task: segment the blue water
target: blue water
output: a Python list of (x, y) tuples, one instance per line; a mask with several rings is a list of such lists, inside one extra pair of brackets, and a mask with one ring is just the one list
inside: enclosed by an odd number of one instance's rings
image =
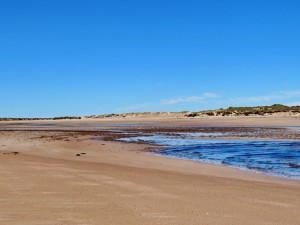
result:
[(300, 179), (300, 141), (282, 141), (272, 140), (268, 141), (254, 140), (227, 140), (205, 139), (197, 139), (191, 138), (195, 135), (187, 135), (183, 137), (163, 136), (158, 135), (156, 136), (145, 136), (121, 139), (121, 140), (135, 142), (142, 141), (167, 146), (164, 150), (153, 151), (154, 154), (191, 160), (207, 162), (216, 164), (220, 164), (244, 170), (265, 173), (271, 175), (281, 176), (296, 179)]

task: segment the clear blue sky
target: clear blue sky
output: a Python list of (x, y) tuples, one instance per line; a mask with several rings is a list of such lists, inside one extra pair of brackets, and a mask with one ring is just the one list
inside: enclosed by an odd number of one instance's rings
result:
[(197, 0), (193, 1), (159, 0), (140, 1), (44, 0), (0, 0), (0, 117), (41, 117), (71, 115), (87, 115), (136, 111), (167, 111), (198, 110), (234, 106), (266, 105), (275, 103), (292, 104), (300, 104), (300, 1), (296, 0), (227, 0)]

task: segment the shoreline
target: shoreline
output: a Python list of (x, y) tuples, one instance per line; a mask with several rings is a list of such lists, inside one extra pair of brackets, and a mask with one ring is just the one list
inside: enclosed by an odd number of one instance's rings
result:
[[(48, 122), (45, 128), (41, 129), (36, 129), (45, 125), (39, 121), (35, 121), (30, 123), (8, 123), (8, 125), (21, 125), (22, 128), (8, 128), (6, 131), (7, 122), (0, 124), (0, 132), (23, 133), (21, 132), (38, 133), (44, 132), (46, 134), (41, 136), (45, 139), (50, 132), (50, 134), (47, 141), (59, 140), (63, 140), (59, 138), (54, 138), (53, 133), (61, 133), (65, 135), (78, 136), (90, 136), (91, 138), (85, 140), (95, 140), (98, 142), (102, 140), (102, 138), (98, 138), (98, 136), (102, 137), (105, 136), (104, 140), (117, 143), (129, 143), (137, 145), (146, 145), (146, 148), (138, 150), (141, 152), (148, 153), (156, 156), (160, 156), (168, 158), (174, 158), (180, 160), (184, 160), (216, 166), (233, 169), (247, 173), (257, 174), (287, 180), (298, 181), (299, 179), (292, 178), (275, 174), (271, 174), (257, 171), (249, 170), (238, 167), (227, 165), (222, 165), (221, 163), (209, 162), (201, 160), (197, 160), (163, 155), (154, 152), (168, 148), (168, 146), (142, 141), (143, 142), (127, 141), (121, 140), (118, 136), (119, 133), (133, 132), (143, 133), (133, 135), (132, 137), (148, 135), (152, 136), (152, 133), (159, 132), (165, 129), (169, 132), (197, 132), (197, 129), (201, 128), (210, 130), (216, 128), (214, 132), (221, 133), (219, 129), (223, 130), (228, 127), (230, 130), (238, 129), (238, 131), (243, 132), (248, 129), (261, 128), (268, 130), (286, 129), (288, 127), (273, 127), (263, 126), (259, 127), (255, 126), (242, 126), (244, 125), (237, 126), (233, 125), (229, 127), (225, 125), (218, 127), (219, 123), (215, 124), (214, 123), (207, 127), (205, 125), (202, 127), (203, 124), (197, 124), (194, 126), (190, 127), (188, 123), (186, 124), (187, 128), (181, 126), (177, 127), (178, 124), (173, 121), (167, 121), (167, 125), (176, 125), (169, 127), (164, 125), (157, 127), (158, 124), (152, 124), (153, 121), (149, 124), (144, 125), (139, 123), (132, 127), (123, 126), (118, 128), (119, 121), (117, 120), (102, 129), (91, 129), (87, 126), (79, 128), (75, 122), (75, 127), (65, 127), (68, 129), (57, 129), (61, 124), (64, 128), (68, 121), (60, 121), (57, 123), (53, 124), (55, 129), (52, 127), (48, 127)], [(192, 139), (197, 140), (224, 141), (278, 141), (300, 141), (300, 131), (299, 136), (291, 138), (282, 138), (280, 139), (275, 137), (247, 136), (212, 136), (192, 137)], [(116, 126), (119, 130), (111, 130)], [(150, 121), (142, 121), (146, 123)], [(31, 128), (35, 125), (34, 129)], [(190, 122), (189, 120), (184, 122)], [(127, 138), (126, 134), (124, 138)]]
[[(93, 139), (93, 135), (83, 139), (84, 145), (92, 146), (94, 151), (100, 146), (103, 145), (113, 149), (117, 146), (118, 152), (120, 152), (120, 146), (127, 146), (121, 148), (125, 155), (129, 154), (132, 159), (138, 156), (143, 158), (143, 160), (152, 161), (156, 164), (158, 158), (165, 162), (169, 161), (176, 164), (178, 167), (178, 163), (182, 163), (184, 167), (188, 167), (192, 164), (197, 167), (207, 167), (203, 173), (194, 169), (190, 170), (185, 170), (181, 171), (174, 168), (169, 170), (172, 171), (192, 173), (226, 178), (230, 178), (253, 181), (264, 181), (279, 183), (288, 183), (298, 185), (300, 185), (300, 180), (296, 179), (292, 179), (285, 177), (271, 175), (269, 174), (252, 171), (245, 171), (241, 169), (224, 165), (202, 161), (192, 160), (161, 155), (153, 154), (156, 150), (165, 149), (166, 147), (161, 145), (157, 145), (152, 143), (141, 143), (117, 141), (106, 141), (99, 139)], [(67, 149), (74, 148), (74, 150), (84, 146), (75, 146), (82, 143), (68, 140), (62, 141), (64, 140), (44, 141), (40, 140), (36, 141), (37, 139), (31, 137), (30, 139), (35, 140), (33, 143), (19, 144), (12, 148), (0, 146), (0, 154), (17, 152), (21, 154), (34, 157), (51, 158), (51, 159), (76, 161), (81, 159), (69, 155), (68, 157), (54, 154), (50, 152), (46, 152), (48, 147), (59, 146)], [(88, 160), (83, 162), (90, 163), (105, 163), (97, 158), (88, 158)], [(129, 166), (131, 165), (136, 166), (134, 161), (126, 162), (119, 161), (118, 164)], [(148, 167), (144, 165), (142, 167), (150, 169), (157, 169), (157, 167)], [(30, 131), (18, 131), (21, 133), (23, 132), (28, 133), (35, 133)], [(46, 149), (42, 152), (39, 152), (40, 148)], [(42, 133), (44, 131), (38, 131), (38, 133)], [(286, 140), (277, 140), (281, 142)], [(227, 141), (231, 139), (223, 139)], [(218, 174), (214, 174), (216, 170)], [(293, 141), (292, 139), (287, 141)], [(24, 152), (24, 146), (26, 147)], [(116, 163), (113, 159), (113, 163)], [(142, 165), (138, 164), (136, 165), (140, 166)], [(210, 173), (209, 170), (213, 170)]]
[[(185, 224), (209, 224), (213, 225), (224, 224), (236, 225), (241, 224), (285, 224), (298, 225), (300, 221), (298, 213), (300, 209), (300, 181), (249, 172), (223, 166), (147, 154), (144, 150), (154, 145), (115, 142), (106, 132), (106, 139), (96, 140), (90, 140), (98, 133), (88, 132), (46, 132), (40, 130), (36, 131), (5, 132), (0, 130), (0, 170), (2, 175), (0, 179), (0, 220), (8, 225), (33, 224), (47, 224), (51, 225), (70, 224), (130, 224), (137, 225), (160, 224), (180, 225)], [(56, 126), (76, 128), (78, 124), (59, 122)], [(114, 137), (121, 134), (110, 134)], [(170, 124), (174, 121), (164, 121)], [(0, 128), (7, 125), (0, 124)]]
[[(256, 175), (261, 176), (262, 176), (262, 179), (266, 179), (265, 178), (272, 180), (272, 182), (278, 182), (278, 180), (282, 180), (281, 181), (293, 184), (300, 185), (300, 178), (294, 178), (288, 177), (281, 175), (272, 174), (256, 171), (252, 170), (248, 170), (238, 167), (228, 165), (224, 165), (219, 163), (208, 162), (199, 160), (197, 160), (182, 158), (174, 156), (167, 156), (159, 154), (155, 154), (155, 150), (152, 152), (146, 152), (146, 154), (150, 154), (154, 155), (158, 157), (164, 157), (172, 159), (176, 159), (180, 161), (182, 160), (190, 162), (194, 162), (204, 164), (208, 166), (215, 166), (226, 169), (234, 170), (251, 175), (253, 175), (254, 176), (248, 180), (255, 180), (257, 179)], [(226, 177), (229, 178), (231, 177)]]

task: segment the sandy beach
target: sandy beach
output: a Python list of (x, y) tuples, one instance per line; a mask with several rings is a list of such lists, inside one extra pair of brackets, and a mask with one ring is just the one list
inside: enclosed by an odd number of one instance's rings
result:
[(300, 1), (72, 1), (0, 1), (1, 35), (0, 74), (1, 80), (0, 99), (0, 225), (300, 225), (300, 30)]
[(175, 119), (147, 120), (143, 119), (113, 120), (83, 120), (79, 121), (7, 122), (0, 123), (0, 201), (0, 224), (7, 225), (43, 225), (123, 224), (138, 225), (163, 224), (170, 225), (195, 224), (227, 225), (254, 224), (273, 225), (300, 224), (300, 185), (299, 181), (246, 172), (227, 167), (164, 157), (148, 154), (144, 151), (154, 147), (146, 144), (125, 143), (113, 141), (107, 135), (106, 139), (94, 138), (104, 134), (76, 130), (84, 130), (87, 124), (93, 124), (88, 128), (94, 130), (99, 128), (108, 129), (119, 123), (125, 129), (129, 126), (134, 127), (137, 123), (141, 126), (182, 126), (187, 127), (197, 124), (207, 125), (262, 126), (300, 126), (300, 119), (296, 117), (276, 118), (231, 118)]

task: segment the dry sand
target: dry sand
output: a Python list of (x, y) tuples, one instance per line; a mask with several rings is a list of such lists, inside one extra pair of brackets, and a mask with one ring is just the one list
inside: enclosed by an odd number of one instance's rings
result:
[[(128, 144), (104, 141), (88, 140), (88, 136), (76, 137), (66, 134), (60, 139), (51, 140), (40, 138), (45, 132), (24, 132), (0, 132), (0, 225), (29, 225), (47, 224), (51, 225), (116, 224), (140, 225), (165, 224), (208, 224), (215, 225), (222, 224), (231, 225), (252, 224), (273, 225), (300, 224), (300, 182), (276, 178), (258, 174), (244, 172), (220, 166), (155, 156), (142, 152), (148, 146), (140, 144)], [(271, 119), (234, 119), (228, 118), (221, 121), (209, 119), (197, 120), (160, 120), (159, 124), (219, 124), (300, 126), (299, 118), (287, 118), (283, 120)], [(112, 121), (85, 120), (77, 123), (112, 123)], [(142, 123), (157, 123), (157, 120), (147, 121), (134, 121)], [(8, 127), (10, 123), (1, 123), (0, 128)], [(78, 122), (59, 122), (70, 125)], [(133, 121), (124, 121), (125, 124)]]

